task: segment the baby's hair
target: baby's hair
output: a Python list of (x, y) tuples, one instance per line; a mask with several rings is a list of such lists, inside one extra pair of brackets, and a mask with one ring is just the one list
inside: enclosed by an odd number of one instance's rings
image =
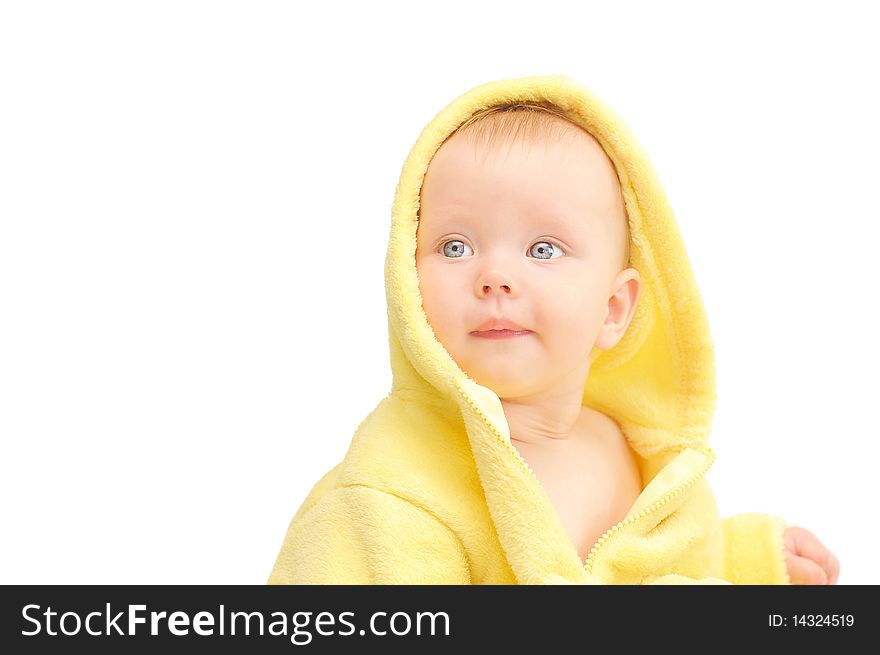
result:
[[(516, 102), (490, 106), (475, 113), (457, 128), (456, 132), (466, 134), (475, 140), (484, 139), (487, 146), (495, 140), (504, 143), (510, 143), (521, 137), (535, 137), (554, 138), (561, 141), (573, 135), (569, 126), (573, 126), (590, 136), (588, 132), (571, 120), (560, 107), (550, 102)], [(564, 124), (554, 119), (560, 119), (569, 124)]]
[[(506, 103), (487, 107), (474, 113), (451, 134), (461, 134), (476, 143), (482, 142), (486, 147), (496, 142), (509, 145), (515, 141), (523, 139), (548, 138), (563, 142), (577, 134), (571, 129), (571, 125), (595, 141), (595, 137), (567, 116), (564, 110), (550, 101)], [(630, 234), (627, 220), (625, 224), (625, 246), (623, 262), (623, 269), (630, 264)]]

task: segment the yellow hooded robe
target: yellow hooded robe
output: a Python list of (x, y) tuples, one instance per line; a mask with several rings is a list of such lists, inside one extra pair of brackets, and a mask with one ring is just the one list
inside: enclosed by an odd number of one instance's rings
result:
[[(622, 120), (594, 93), (563, 74), (500, 80), (477, 86), (451, 102), (426, 125), (406, 159), (395, 194), (385, 271), (392, 388), (357, 428), (344, 459), (316, 483), (292, 519), (268, 582), (272, 584), (790, 584), (783, 551), (784, 520), (774, 515), (750, 511), (722, 519), (705, 475), (716, 458), (707, 441), (716, 398), (713, 349), (702, 300), (672, 211), (647, 156)], [(442, 142), (477, 110), (512, 101), (552, 101), (597, 139), (616, 168), (630, 224), (632, 264), (640, 273), (643, 288), (631, 324), (619, 344), (594, 358), (582, 402), (616, 420), (637, 456), (645, 487), (623, 521), (609, 526), (583, 562), (541, 484), (510, 441), (509, 429), (498, 396), (466, 375), (437, 340), (422, 308), (415, 259), (420, 187), (430, 161)]]

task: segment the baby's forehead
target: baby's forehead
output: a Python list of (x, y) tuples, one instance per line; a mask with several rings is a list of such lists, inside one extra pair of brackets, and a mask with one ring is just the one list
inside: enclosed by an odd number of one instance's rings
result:
[(591, 215), (614, 213), (620, 197), (620, 187), (615, 168), (600, 144), (584, 130), (572, 127), (572, 131), (560, 138), (540, 134), (490, 142), (479, 142), (472, 137), (455, 134), (440, 147), (430, 162), (420, 195), (423, 203), (430, 206), (429, 216), (442, 220), (462, 220), (501, 221), (500, 213), (482, 210), (499, 205), (519, 203), (516, 213), (519, 221), (527, 223), (550, 223), (558, 227), (581, 227)]

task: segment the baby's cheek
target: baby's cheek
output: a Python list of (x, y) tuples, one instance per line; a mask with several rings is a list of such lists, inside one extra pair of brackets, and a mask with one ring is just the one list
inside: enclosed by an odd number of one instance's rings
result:
[(468, 297), (462, 285), (447, 281), (438, 284), (432, 291), (432, 312), (441, 330), (452, 339), (462, 340), (471, 330), (476, 329), (477, 325), (484, 317), (484, 309), (474, 305), (474, 300)]
[(434, 299), (430, 306), (429, 322), (440, 340), (447, 344), (454, 337), (457, 329), (456, 327), (461, 321), (455, 308), (449, 306), (449, 302), (441, 298), (442, 299)]
[(570, 364), (581, 361), (590, 353), (595, 343), (598, 332), (593, 323), (583, 317), (564, 316), (550, 323), (547, 331), (543, 336), (543, 345), (554, 357)]
[(444, 316), (444, 299), (442, 294), (443, 290), (429, 268), (419, 269), (419, 288), (422, 301), (422, 305), (429, 322), (435, 330), (439, 328)]

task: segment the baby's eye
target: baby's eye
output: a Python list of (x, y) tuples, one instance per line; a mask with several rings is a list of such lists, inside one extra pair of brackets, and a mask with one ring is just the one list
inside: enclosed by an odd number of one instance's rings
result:
[[(563, 255), (561, 248), (551, 242), (545, 241), (539, 241), (531, 246), (530, 251), (537, 259), (548, 259), (555, 258)], [(558, 252), (559, 254), (554, 257), (553, 252)]]
[(473, 250), (461, 240), (451, 240), (444, 243), (442, 249), (444, 254), (450, 257), (457, 258), (462, 257), (465, 249), (470, 249), (470, 254), (473, 254)]

